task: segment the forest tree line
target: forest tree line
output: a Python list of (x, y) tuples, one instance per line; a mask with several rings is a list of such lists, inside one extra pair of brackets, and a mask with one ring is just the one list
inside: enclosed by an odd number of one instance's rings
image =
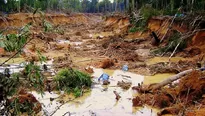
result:
[(0, 0), (0, 11), (2, 11), (6, 13), (25, 12), (29, 12), (29, 8), (33, 8), (35, 9), (40, 8), (41, 10), (49, 12), (50, 11), (54, 11), (59, 12), (59, 11), (80, 12), (92, 13), (107, 12), (112, 12), (116, 11), (121, 12), (126, 11), (131, 12), (135, 10), (137, 10), (146, 5), (149, 5), (156, 9), (161, 10), (167, 11), (171, 13), (171, 12), (175, 12), (179, 7), (183, 7), (184, 11), (188, 12), (205, 10), (205, 0), (115, 0), (112, 2), (109, 0), (100, 0), (102, 1), (96, 0)]

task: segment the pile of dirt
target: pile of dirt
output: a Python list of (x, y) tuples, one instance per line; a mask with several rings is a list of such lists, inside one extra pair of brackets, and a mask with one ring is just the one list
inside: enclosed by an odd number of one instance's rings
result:
[(115, 63), (113, 59), (104, 59), (101, 63), (100, 61), (99, 68), (107, 69), (105, 68), (111, 68), (109, 67), (114, 66), (114, 62)]
[[(195, 107), (200, 105), (201, 108), (205, 107), (204, 101), (205, 99), (203, 96), (205, 95), (205, 72), (195, 71), (193, 71), (193, 72), (189, 74), (181, 79), (177, 86), (171, 87), (164, 87), (159, 90), (153, 91), (152, 93), (148, 92), (140, 95), (133, 99), (133, 106), (141, 106), (143, 102), (143, 104), (147, 104), (155, 107), (162, 108), (164, 108), (158, 113), (159, 115), (170, 114), (177, 115), (181, 113), (184, 113), (182, 114), (189, 112), (185, 109), (194, 109)], [(135, 89), (139, 87), (134, 87), (134, 89)]]
[[(0, 26), (1, 28), (14, 27), (21, 27), (29, 23), (35, 21), (33, 22), (38, 23), (40, 24), (43, 17), (39, 14), (32, 15), (34, 14), (30, 13), (17, 13), (15, 14), (9, 14), (8, 17), (2, 18), (0, 18)], [(47, 14), (49, 13), (45, 14), (45, 19), (55, 25), (70, 24), (83, 24), (87, 25), (89, 20), (88, 17), (83, 14), (77, 13), (79, 14), (66, 15), (68, 14)]]
[[(41, 111), (42, 107), (40, 102), (32, 95), (34, 94), (29, 93), (22, 89), (23, 90), (20, 90), (17, 96), (14, 96), (8, 100), (10, 101), (8, 102), (12, 103), (16, 102), (16, 104), (19, 103), (19, 106), (15, 106), (21, 108), (19, 109), (21, 113), (26, 112), (28, 112), (23, 110), (27, 110), (25, 109), (29, 110), (28, 107), (33, 108), (30, 110), (33, 110), (36, 114)], [(18, 101), (15, 101), (16, 100)]]
[(130, 22), (128, 17), (118, 16), (114, 15), (116, 16), (112, 16), (106, 17), (104, 25), (105, 25), (105, 30), (112, 30), (118, 34), (126, 33), (128, 29), (129, 25), (130, 27)]

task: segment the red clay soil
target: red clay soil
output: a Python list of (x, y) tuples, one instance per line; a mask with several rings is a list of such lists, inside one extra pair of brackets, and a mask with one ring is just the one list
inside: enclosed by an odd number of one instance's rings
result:
[[(160, 90), (155, 91), (152, 93), (147, 93), (140, 95), (133, 99), (133, 106), (141, 106), (141, 103), (147, 104), (152, 106), (160, 108), (164, 108), (157, 114), (160, 115), (169, 114), (178, 115), (178, 114), (183, 112), (185, 113), (187, 112), (185, 109), (191, 108), (193, 111), (195, 107), (192, 106), (198, 106), (196, 105), (200, 104), (202, 108), (205, 107), (204, 97), (205, 93), (205, 72), (195, 71), (193, 71), (193, 72), (189, 74), (181, 79), (177, 86), (168, 88), (166, 87), (161, 88)], [(201, 111), (196, 113), (204, 112), (204, 110)]]
[[(5, 20), (2, 18), (0, 18), (0, 26), (1, 28), (12, 27), (21, 27), (27, 24), (32, 21), (40, 23), (42, 18), (44, 18), (39, 15), (41, 14), (37, 14), (33, 15), (32, 13), (18, 13), (14, 14), (9, 14), (8, 17), (5, 18)], [(71, 15), (61, 14), (46, 14), (45, 17), (48, 21), (55, 25), (62, 24), (87, 24), (88, 22), (88, 18), (83, 14), (75, 14)]]
[(10, 100), (9, 98), (9, 102), (12, 102), (16, 99), (18, 99), (18, 102), (21, 104), (25, 104), (30, 103), (28, 104), (33, 104), (32, 108), (33, 110), (36, 114), (41, 111), (42, 108), (40, 103), (31, 93), (27, 93), (26, 91), (22, 89), (22, 91), (21, 89), (17, 96), (13, 96)]
[(117, 34), (121, 34), (126, 33), (130, 25), (129, 19), (128, 17), (116, 16), (108, 16), (110, 17), (106, 17), (105, 22), (104, 24), (107, 29), (111, 29), (112, 30)]
[[(159, 34), (160, 35), (164, 35), (166, 32), (171, 22), (173, 17), (152, 17), (148, 22), (148, 27), (150, 30), (155, 32)], [(173, 23), (172, 28), (172, 30), (177, 30), (179, 32), (184, 33), (188, 31), (188, 27), (186, 25), (182, 25), (177, 23)]]
[(191, 43), (190, 43), (189, 47), (193, 47), (192, 46), (196, 47), (200, 49), (202, 53), (205, 53), (205, 31), (200, 31), (198, 32), (197, 32), (193, 38)]
[(205, 108), (201, 108), (196, 110), (190, 111), (189, 111), (184, 115), (189, 116), (205, 116)]
[(114, 60), (110, 59), (104, 59), (101, 63), (100, 61), (99, 68), (107, 69), (105, 68), (111, 68), (109, 67), (114, 66)]

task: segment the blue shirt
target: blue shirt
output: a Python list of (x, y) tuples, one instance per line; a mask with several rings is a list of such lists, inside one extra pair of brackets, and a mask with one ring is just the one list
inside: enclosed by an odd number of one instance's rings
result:
[(109, 80), (109, 75), (104, 73), (98, 78), (98, 81), (100, 81), (101, 77), (103, 81), (108, 80)]

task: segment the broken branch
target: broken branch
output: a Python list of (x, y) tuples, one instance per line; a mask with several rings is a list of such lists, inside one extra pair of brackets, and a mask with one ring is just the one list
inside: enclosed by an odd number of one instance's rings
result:
[[(162, 87), (173, 82), (174, 81), (178, 80), (179, 79), (187, 74), (192, 72), (193, 70), (194, 72), (194, 69), (188, 69), (190, 70), (186, 70), (182, 72), (181, 72), (176, 75), (170, 77), (160, 83), (153, 85), (151, 89), (153, 91)], [(204, 70), (204, 66), (203, 68), (197, 69), (196, 70)]]

